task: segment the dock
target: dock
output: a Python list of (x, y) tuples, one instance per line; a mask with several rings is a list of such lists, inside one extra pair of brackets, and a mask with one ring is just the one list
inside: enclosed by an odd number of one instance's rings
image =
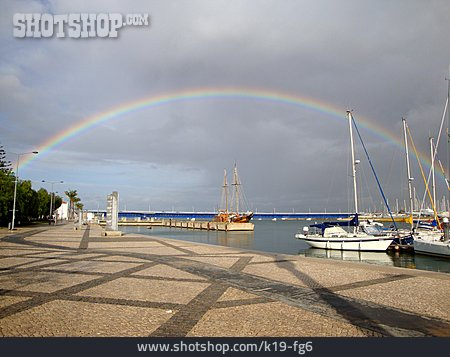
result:
[(282, 254), (275, 254), (134, 234), (112, 237), (102, 235), (102, 227), (92, 224), (77, 230), (70, 224), (21, 228), (12, 233), (0, 228), (0, 336), (68, 336), (201, 337), (300, 337), (315, 336), (319, 337), (450, 336), (450, 299), (450, 274)]
[[(226, 231), (254, 231), (254, 223), (244, 223), (222, 222), (199, 221), (193, 220), (172, 219), (150, 220), (131, 220), (123, 219), (118, 222), (118, 226), (146, 226), (150, 228), (154, 226), (162, 227), (175, 228), (180, 228), (198, 230), (207, 230)], [(102, 226), (106, 225), (106, 221), (102, 221), (98, 223)]]
[(167, 227), (191, 229), (197, 230), (201, 230), (232, 231), (254, 231), (254, 223), (244, 223), (222, 222), (199, 221), (191, 220), (184, 220), (166, 219), (162, 219), (161, 222), (161, 226)]

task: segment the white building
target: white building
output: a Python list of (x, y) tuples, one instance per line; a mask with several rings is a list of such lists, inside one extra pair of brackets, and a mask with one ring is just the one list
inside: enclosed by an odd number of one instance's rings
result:
[(56, 217), (56, 218), (60, 220), (63, 219), (67, 220), (68, 218), (68, 202), (65, 202), (63, 201), (60, 207), (55, 211)]

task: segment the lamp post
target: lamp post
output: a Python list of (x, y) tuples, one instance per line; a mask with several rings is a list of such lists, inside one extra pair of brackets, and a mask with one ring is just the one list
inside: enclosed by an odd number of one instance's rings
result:
[(19, 172), (18, 174), (19, 166), (20, 156), (28, 154), (38, 154), (38, 151), (34, 151), (30, 152), (20, 153), (17, 154), (16, 171), (16, 176), (14, 190), (13, 208), (12, 217), (11, 230), (14, 230), (15, 222), (16, 203), (17, 191), (17, 186), (19, 178)]
[(61, 183), (61, 184), (65, 182), (63, 181), (50, 181), (42, 180), (43, 183), (50, 183), (51, 185), (50, 202), (50, 206), (49, 219), (52, 219), (53, 203), (53, 198), (54, 194), (53, 189), (53, 185), (56, 184)]

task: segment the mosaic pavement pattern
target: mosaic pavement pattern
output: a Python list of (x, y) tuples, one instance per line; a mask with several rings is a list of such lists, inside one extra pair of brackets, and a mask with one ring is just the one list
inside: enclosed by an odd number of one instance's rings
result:
[(75, 231), (72, 224), (55, 226), (20, 230), (11, 235), (0, 231), (0, 336), (214, 336), (450, 336), (450, 275), (437, 273), (285, 255), (278, 255), (132, 234), (119, 237), (103, 237), (99, 226), (87, 226)]

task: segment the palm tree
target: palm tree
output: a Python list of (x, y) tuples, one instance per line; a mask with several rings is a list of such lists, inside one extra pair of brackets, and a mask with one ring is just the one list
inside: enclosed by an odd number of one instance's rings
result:
[(69, 191), (65, 191), (65, 195), (69, 198), (69, 219), (73, 219), (74, 215), (74, 206), (75, 202), (79, 202), (80, 200), (77, 196), (77, 190), (67, 190)]

